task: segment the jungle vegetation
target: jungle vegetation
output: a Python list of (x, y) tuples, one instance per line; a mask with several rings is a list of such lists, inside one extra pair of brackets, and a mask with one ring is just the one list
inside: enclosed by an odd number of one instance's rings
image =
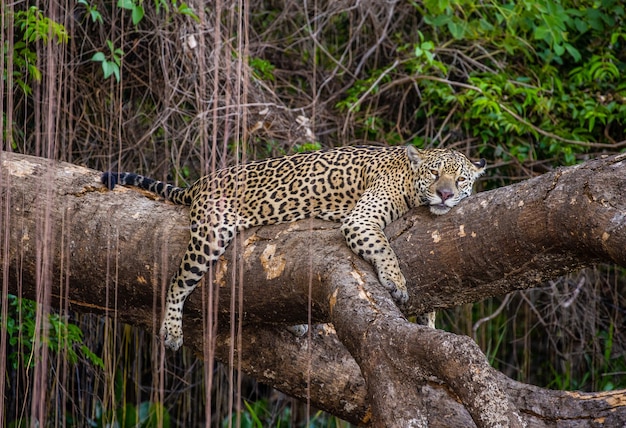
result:
[[(619, 0), (530, 0), (318, 1), (314, 2), (259, 0), (216, 2), (165, 0), (92, 0), (35, 2), (21, 0), (2, 4), (1, 105), (3, 150), (60, 160), (99, 170), (130, 170), (185, 186), (214, 168), (258, 158), (353, 144), (411, 144), (421, 147), (451, 147), (489, 162), (488, 173), (478, 183), (478, 192), (517, 183), (555, 169), (626, 150), (626, 9)], [(346, 422), (322, 413), (219, 364), (209, 365), (187, 351), (167, 356), (167, 373), (156, 374), (150, 352), (155, 343), (151, 333), (118, 323), (114, 318), (57, 311), (7, 293), (2, 294), (2, 368), (5, 395), (2, 426), (27, 426), (36, 406), (46, 406), (44, 426), (199, 426), (209, 421), (215, 426), (347, 426)], [(553, 389), (607, 391), (626, 388), (626, 273), (620, 266), (598, 265), (545, 283), (542, 287), (447, 310), (439, 315), (437, 327), (473, 337), (495, 368), (515, 380)], [(53, 390), (67, 398), (65, 408), (36, 402), (41, 389)], [(47, 373), (44, 384), (33, 384), (36, 358), (45, 354)], [(204, 379), (211, 373), (210, 391)]]

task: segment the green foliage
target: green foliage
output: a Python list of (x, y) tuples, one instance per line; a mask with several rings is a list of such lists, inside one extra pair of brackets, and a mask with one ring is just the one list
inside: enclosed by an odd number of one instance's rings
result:
[(68, 35), (64, 26), (44, 16), (43, 12), (35, 6), (32, 6), (25, 11), (18, 11), (15, 15), (15, 21), (16, 27), (20, 29), (23, 35), (22, 38), (23, 41), (32, 43), (40, 40), (48, 44), (50, 35), (59, 43), (67, 43), (68, 39)]
[(319, 142), (314, 142), (312, 143), (305, 143), (298, 145), (294, 146), (294, 151), (298, 153), (310, 152), (320, 150), (323, 148)]
[(576, 62), (582, 58), (579, 50), (571, 43), (569, 34), (581, 31), (584, 21), (580, 19), (584, 13), (571, 4), (566, 8), (569, 2), (561, 2), (553, 0), (528, 0), (502, 3), (494, 1), (478, 2), (463, 0), (451, 1), (424, 1), (425, 9), (419, 8), (424, 15), (425, 21), (434, 28), (449, 33), (455, 40), (487, 40), (504, 49), (509, 55), (524, 54), (530, 49), (534, 49), (541, 59), (549, 62), (553, 61), (561, 63), (565, 53)]
[[(623, 355), (612, 355), (612, 343), (606, 341), (604, 351), (601, 361), (592, 361), (592, 356), (588, 354), (584, 355), (588, 365), (592, 370), (585, 372), (581, 377), (577, 377), (576, 371), (570, 362), (566, 361), (560, 366), (556, 367), (548, 362), (548, 368), (552, 376), (552, 381), (546, 386), (549, 388), (563, 390), (582, 390), (589, 389), (595, 391), (608, 391), (621, 390), (626, 388), (626, 381), (623, 375), (626, 371), (626, 357)], [(612, 333), (604, 331), (600, 331), (598, 335), (606, 339)]]
[[(283, 408), (278, 414), (272, 409), (272, 405), (265, 399), (261, 399), (254, 402), (244, 401), (245, 409), (238, 414), (235, 413), (222, 421), (222, 427), (235, 426), (241, 428), (261, 428), (270, 426), (278, 428), (283, 427), (292, 427), (292, 409), (288, 406)], [(351, 425), (335, 417), (330, 416), (318, 410), (306, 423), (306, 427), (311, 428), (347, 428)]]
[[(6, 329), (9, 346), (14, 350), (8, 354), (8, 361), (15, 370), (20, 362), (26, 367), (32, 367), (35, 362), (32, 354), (36, 333), (36, 325), (37, 307), (35, 302), (27, 299), (21, 299), (14, 295), (8, 295), (8, 316), (6, 322), (0, 321)], [(51, 351), (56, 353), (65, 352), (66, 359), (72, 364), (77, 364), (80, 355), (87, 361), (100, 368), (104, 367), (102, 359), (95, 354), (84, 344), (82, 330), (59, 315), (54, 313), (48, 315), (46, 324), (41, 334), (41, 338)]]
[(198, 23), (200, 22), (200, 19), (193, 8), (183, 2), (179, 3), (175, 0), (173, 0), (172, 3), (174, 11), (182, 15), (187, 16), (191, 18)]
[(388, 71), (382, 70), (374, 70), (368, 78), (356, 81), (354, 85), (346, 91), (347, 97), (336, 105), (340, 111), (357, 112), (361, 110), (362, 102), (366, 96), (378, 94), (380, 90), (381, 83), (387, 83), (391, 81), (391, 77)]
[[(588, 327), (590, 338), (580, 331), (580, 324), (560, 326), (547, 317), (552, 315), (556, 318), (584, 318), (590, 314), (581, 313), (589, 300), (580, 296), (582, 307), (569, 306), (565, 309), (559, 306), (561, 313), (555, 310), (553, 293), (546, 292), (543, 298), (538, 296), (517, 300), (521, 295), (509, 295), (502, 304), (497, 298), (466, 306), (459, 314), (460, 308), (443, 312), (438, 320), (443, 328), (472, 335), (483, 351), (493, 367), (520, 381), (561, 390), (608, 391), (626, 388), (626, 356), (620, 351), (624, 344), (614, 335), (621, 318), (613, 320), (605, 327), (603, 322), (590, 316), (592, 326)], [(533, 307), (524, 307), (529, 300), (533, 302)], [(599, 292), (598, 287), (589, 294)], [(599, 301), (603, 298), (595, 296)], [(540, 321), (536, 323), (536, 315)]]
[(249, 60), (249, 65), (251, 66), (252, 72), (254, 77), (260, 80), (271, 81), (275, 80), (274, 74), (275, 66), (268, 61), (260, 58), (252, 57)]
[[(582, 9), (566, 8), (568, 2), (558, 3), (547, 0), (539, 2), (516, 2), (490, 13), (485, 10), (477, 14), (480, 18), (497, 24), (510, 15), (505, 31), (498, 26), (478, 36), (484, 38), (483, 43), (505, 48), (509, 55), (524, 54), (524, 62), (517, 61), (512, 57), (506, 60), (511, 64), (498, 72), (473, 73), (468, 81), (479, 90), (467, 90), (459, 98), (461, 106), (465, 107), (465, 121), (468, 131), (486, 143), (499, 141), (500, 152), (521, 161), (532, 161), (532, 155), (542, 158), (557, 157), (560, 163), (571, 164), (576, 162), (576, 155), (585, 152), (586, 148), (574, 142), (600, 140), (608, 123), (607, 118), (621, 125), (626, 119), (626, 107), (618, 80), (619, 74), (618, 67), (625, 67), (606, 49), (612, 49), (608, 44), (601, 45), (592, 53), (587, 43), (575, 43), (579, 40), (588, 41), (589, 35), (594, 40), (605, 35), (588, 34), (591, 26), (585, 26), (581, 20), (591, 9), (603, 12), (606, 19), (611, 12), (623, 16), (623, 8), (620, 4), (614, 10), (601, 10), (591, 3)], [(536, 142), (537, 153), (519, 148), (528, 137)], [(622, 102), (608, 102), (597, 94), (617, 94)], [(569, 66), (568, 60), (574, 63), (582, 63), (568, 74)], [(520, 43), (514, 44), (507, 41), (512, 36)], [(539, 129), (552, 135), (540, 134)], [(475, 20), (467, 19), (470, 26)], [(603, 32), (607, 29), (596, 24)]]
[(90, 426), (94, 428), (169, 428), (171, 425), (171, 418), (169, 412), (162, 404), (145, 401), (136, 406), (130, 403), (123, 403), (114, 410), (108, 412), (103, 410), (101, 405), (97, 406), (95, 419), (91, 421)]
[(102, 16), (99, 11), (98, 11), (96, 6), (92, 6), (87, 0), (78, 0), (78, 2), (77, 3), (84, 6), (93, 23), (96, 23), (103, 24), (103, 20)]
[(174, 12), (192, 18), (195, 22), (200, 22), (200, 18), (192, 7), (183, 2), (180, 3), (176, 0), (171, 0), (171, 8), (169, 0), (154, 0), (155, 8), (157, 14), (160, 14), (163, 9), (168, 16), (172, 11)]
[(404, 64), (405, 72), (412, 74), (422, 74), (439, 75), (444, 76), (448, 74), (448, 67), (441, 61), (437, 58), (434, 41), (429, 40), (425, 40), (425, 36), (422, 32), (418, 32), (419, 42), (412, 45), (408, 44), (404, 44), (397, 49), (398, 53), (402, 53), (413, 48), (413, 57)]
[(95, 62), (100, 62), (101, 64), (105, 79), (109, 78), (111, 75), (115, 76), (116, 81), (120, 82), (120, 70), (122, 58), (124, 54), (123, 50), (119, 48), (115, 48), (114, 44), (109, 40), (106, 41), (110, 53), (106, 55), (102, 52), (97, 52), (92, 56), (91, 60)]
[[(51, 37), (57, 43), (67, 43), (68, 35), (64, 26), (46, 17), (40, 9), (34, 5), (25, 10), (16, 11), (13, 23), (16, 34), (16, 39), (11, 53), (13, 58), (13, 67), (11, 71), (14, 84), (22, 90), (26, 95), (30, 95), (32, 91), (30, 84), (31, 79), (38, 83), (41, 79), (41, 72), (37, 67), (37, 56), (33, 46), (37, 42), (49, 43)], [(3, 48), (4, 62), (6, 68), (9, 43), (5, 39)], [(3, 72), (3, 80), (7, 81), (9, 71), (5, 68)], [(11, 24), (8, 17), (4, 17), (3, 22), (4, 27)]]
[[(125, 52), (120, 48), (116, 48), (112, 40), (106, 40), (107, 52), (99, 51), (94, 54), (90, 60), (101, 63), (103, 74), (106, 81), (111, 75), (115, 77), (116, 82), (120, 82), (120, 71), (122, 64), (122, 58)], [(158, 13), (163, 9), (168, 15), (171, 10), (182, 15), (190, 17), (199, 23), (199, 19), (193, 9), (183, 2), (179, 4), (177, 0), (173, 0), (171, 9), (168, 0), (155, 0), (155, 7)], [(131, 19), (134, 26), (138, 26), (145, 16), (145, 10), (143, 4), (143, 0), (118, 0), (117, 7), (131, 12)], [(83, 5), (92, 22), (103, 25), (102, 16), (95, 6), (93, 6), (86, 0), (79, 0), (79, 4)]]
[(131, 17), (133, 25), (137, 26), (143, 18), (145, 14), (143, 6), (143, 0), (118, 0), (117, 7), (127, 10), (131, 10)]
[(101, 403), (96, 403), (95, 417), (89, 421), (89, 426), (93, 428), (169, 428), (171, 424), (171, 417), (167, 409), (161, 403), (148, 401), (144, 401), (136, 405), (125, 400), (125, 378), (121, 371), (117, 371), (115, 377), (114, 385), (115, 403), (113, 409), (105, 409)]
[[(421, 102), (414, 110), (417, 123), (438, 121), (448, 129), (455, 128), (476, 141), (483, 156), (502, 160), (504, 164), (521, 164), (547, 160), (556, 165), (573, 164), (598, 147), (610, 149), (615, 142), (624, 140), (626, 119), (626, 81), (623, 77), (626, 70), (626, 34), (622, 24), (626, 16), (624, 5), (616, 0), (601, 2), (587, 1), (527, 0), (521, 1), (430, 0), (413, 4), (428, 25), (419, 29), (415, 42), (399, 41), (395, 63), (368, 71), (368, 77), (356, 80), (336, 106), (339, 110), (354, 114), (382, 99), (391, 99), (400, 81), (418, 83)], [(393, 145), (397, 139), (397, 124), (387, 119), (387, 113), (376, 114), (369, 108), (358, 117), (358, 137), (385, 139)]]
[[(162, 9), (168, 15), (172, 10), (176, 13), (190, 17), (199, 23), (199, 18), (193, 9), (185, 3), (183, 1), (179, 4), (177, 0), (172, 0), (171, 3), (172, 8), (167, 0), (154, 0), (156, 12), (160, 13)], [(145, 15), (145, 11), (143, 5), (143, 0), (118, 0), (117, 7), (131, 12), (131, 18), (133, 25), (137, 26), (143, 19)]]
[[(598, 334), (604, 344), (604, 352), (602, 356), (602, 361), (598, 368), (600, 375), (595, 377), (598, 381), (593, 386), (594, 390), (601, 391), (608, 391), (626, 389), (626, 379), (623, 375), (626, 371), (626, 355), (618, 350), (614, 349), (615, 339), (615, 324), (611, 323), (608, 331), (602, 331)], [(589, 365), (592, 367), (599, 366), (588, 360)]]
[[(20, 89), (23, 94), (28, 97), (32, 94), (32, 82), (41, 82), (42, 74), (38, 67), (37, 46), (43, 43), (67, 43), (69, 36), (64, 26), (45, 16), (42, 10), (35, 6), (31, 6), (27, 9), (16, 11), (12, 17), (9, 13), (2, 15), (2, 23), (3, 29), (10, 25), (14, 28), (15, 35), (12, 47), (8, 40), (3, 38), (2, 53), (4, 57), (2, 73), (2, 80), (7, 83), (11, 80), (11, 85)], [(5, 112), (3, 110), (2, 117), (4, 134), (2, 137), (14, 150), (18, 147), (14, 140), (14, 136), (7, 125)], [(13, 61), (11, 71), (7, 68), (9, 64), (9, 55)], [(22, 131), (15, 130), (16, 135)], [(9, 92), (13, 90), (11, 86)]]

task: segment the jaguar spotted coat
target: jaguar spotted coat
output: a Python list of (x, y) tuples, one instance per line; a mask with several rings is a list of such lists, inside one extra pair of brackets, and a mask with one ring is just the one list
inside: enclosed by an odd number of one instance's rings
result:
[(254, 162), (220, 170), (201, 178), (189, 188), (180, 188), (132, 173), (103, 173), (102, 182), (111, 190), (117, 184), (135, 186), (151, 191), (172, 202), (190, 206), (191, 238), (177, 273), (172, 280), (167, 294), (165, 314), (160, 333), (167, 347), (176, 350), (183, 344), (182, 313), (185, 300), (209, 268), (223, 253), (237, 231), (254, 226), (280, 223), (313, 217), (342, 223), (341, 230), (350, 249), (373, 265), (380, 281), (400, 305), (408, 300), (406, 281), (399, 267), (398, 261), (383, 232), (385, 226), (415, 206), (427, 205), (435, 215), (445, 214), (461, 200), (471, 194), (473, 182), (484, 172), (485, 161), (473, 162), (457, 151), (446, 149), (420, 150), (412, 146), (386, 148), (370, 146), (361, 146), (299, 154)]

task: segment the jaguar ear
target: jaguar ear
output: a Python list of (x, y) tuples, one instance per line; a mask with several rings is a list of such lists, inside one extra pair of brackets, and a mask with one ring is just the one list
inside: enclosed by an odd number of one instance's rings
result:
[(416, 170), (423, 161), (423, 152), (419, 149), (411, 145), (406, 145), (407, 155), (412, 166)]
[(486, 164), (486, 160), (483, 158), (479, 159), (481, 160), (474, 162), (475, 161), (471, 161), (475, 168), (475, 177), (477, 177), (483, 174), (485, 170)]

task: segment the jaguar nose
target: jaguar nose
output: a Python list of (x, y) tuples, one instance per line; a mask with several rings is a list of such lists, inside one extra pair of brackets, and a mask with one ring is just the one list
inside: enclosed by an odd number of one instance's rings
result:
[(438, 196), (441, 198), (442, 202), (443, 202), (453, 197), (454, 193), (448, 189), (438, 189), (437, 192)]

